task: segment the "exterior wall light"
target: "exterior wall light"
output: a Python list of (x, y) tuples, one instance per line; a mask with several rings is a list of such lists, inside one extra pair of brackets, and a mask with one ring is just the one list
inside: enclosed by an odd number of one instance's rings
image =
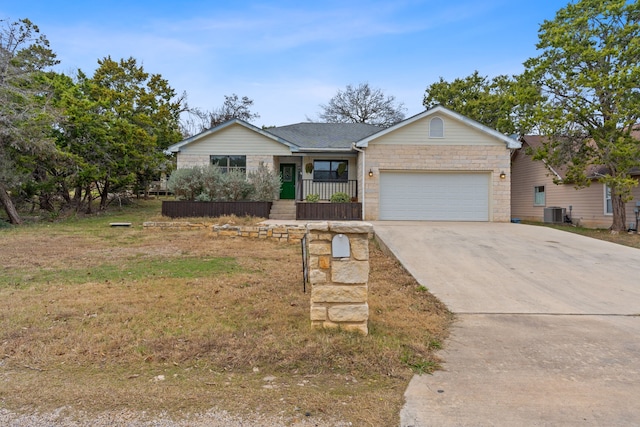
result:
[(506, 174), (503, 170), (499, 175), (500, 179), (504, 179), (506, 178)]
[(373, 175), (373, 172), (371, 168), (368, 173), (369, 177), (373, 177), (374, 173)]

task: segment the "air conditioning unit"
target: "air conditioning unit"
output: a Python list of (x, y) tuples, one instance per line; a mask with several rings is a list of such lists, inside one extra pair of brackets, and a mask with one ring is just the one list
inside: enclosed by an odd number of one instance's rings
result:
[(544, 209), (544, 223), (563, 223), (565, 215), (565, 208), (557, 207), (549, 207)]

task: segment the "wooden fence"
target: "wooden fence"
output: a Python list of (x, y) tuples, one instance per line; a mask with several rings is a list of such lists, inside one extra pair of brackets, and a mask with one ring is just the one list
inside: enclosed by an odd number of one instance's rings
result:
[(318, 203), (298, 202), (296, 205), (296, 220), (362, 220), (362, 203)]
[(268, 218), (272, 206), (272, 202), (252, 202), (248, 201), (230, 202), (210, 202), (188, 201), (162, 201), (162, 215), (173, 218), (190, 217), (216, 217), (228, 215), (245, 216), (250, 216), (264, 218)]

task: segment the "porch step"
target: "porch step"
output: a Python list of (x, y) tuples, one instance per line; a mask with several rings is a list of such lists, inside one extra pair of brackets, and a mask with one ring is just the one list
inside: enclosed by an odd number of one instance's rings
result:
[(269, 217), (269, 219), (284, 220), (296, 220), (296, 207), (295, 200), (274, 200), (272, 206)]

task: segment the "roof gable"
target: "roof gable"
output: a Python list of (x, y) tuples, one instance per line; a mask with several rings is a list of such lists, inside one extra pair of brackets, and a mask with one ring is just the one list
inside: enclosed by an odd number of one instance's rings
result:
[(364, 138), (357, 142), (356, 146), (362, 148), (368, 147), (369, 142), (409, 125), (433, 115), (440, 115), (448, 117), (460, 122), (476, 130), (488, 135), (505, 143), (506, 147), (510, 149), (516, 149), (521, 147), (521, 143), (518, 140), (502, 134), (467, 117), (439, 105), (431, 109), (418, 114), (381, 131)]
[(284, 139), (239, 119), (233, 119), (181, 141), (168, 147), (167, 151), (173, 153), (179, 152), (183, 147), (206, 138), (207, 137), (215, 134), (235, 125), (239, 125), (253, 132), (255, 132), (287, 147), (293, 152), (298, 151), (299, 147)]

